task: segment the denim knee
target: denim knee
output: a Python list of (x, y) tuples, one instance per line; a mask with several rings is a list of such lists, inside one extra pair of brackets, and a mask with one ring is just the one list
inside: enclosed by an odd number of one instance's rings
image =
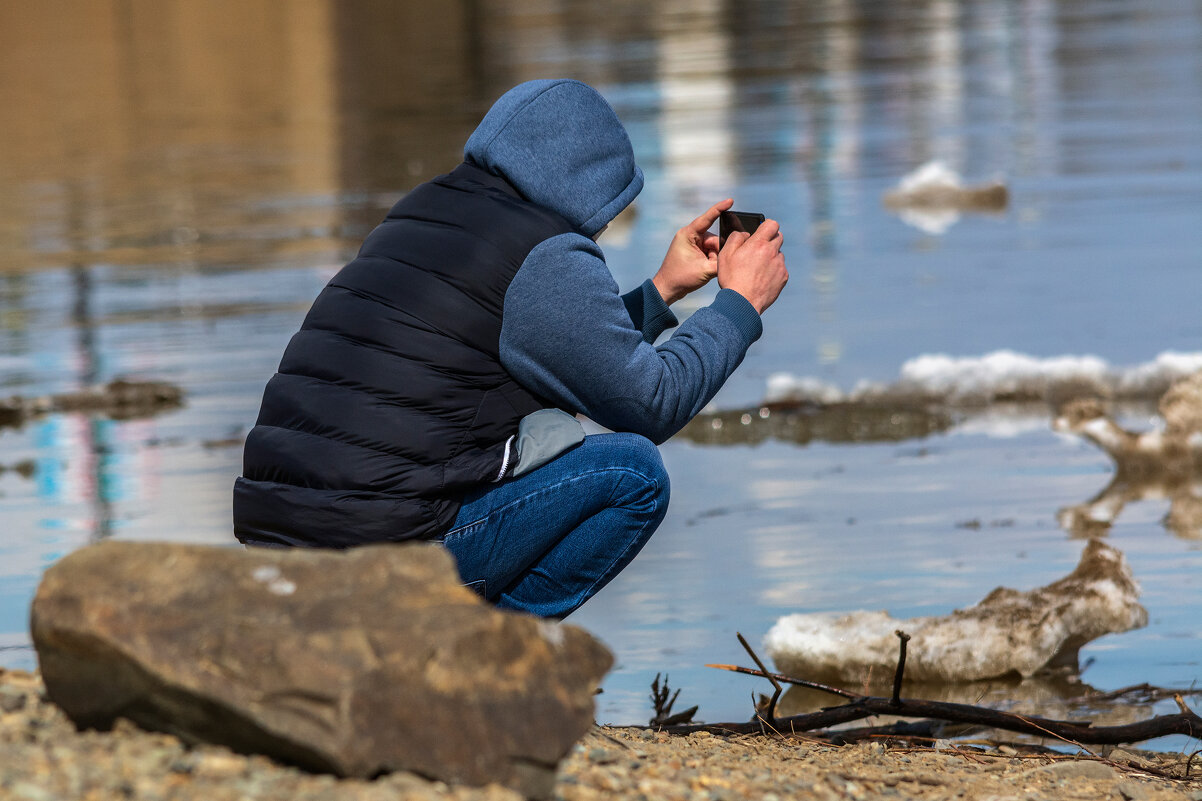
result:
[(670, 480), (660, 452), (654, 443), (646, 437), (631, 433), (612, 434), (618, 439), (615, 443), (621, 451), (623, 464), (643, 477), (646, 482), (646, 490), (650, 495), (649, 499), (665, 510), (670, 497)]

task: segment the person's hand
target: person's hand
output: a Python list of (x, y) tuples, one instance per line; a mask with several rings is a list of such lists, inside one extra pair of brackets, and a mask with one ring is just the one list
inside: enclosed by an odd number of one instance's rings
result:
[(660, 269), (652, 280), (663, 299), (669, 305), (706, 284), (717, 274), (718, 266), (719, 236), (708, 232), (722, 212), (732, 207), (733, 199), (726, 199), (716, 204), (687, 225), (678, 230), (674, 236)]
[(753, 234), (738, 232), (731, 233), (718, 256), (717, 277), (720, 286), (737, 292), (745, 298), (762, 314), (777, 298), (789, 279), (784, 257), (780, 251), (783, 239), (778, 223), (773, 220), (764, 220)]

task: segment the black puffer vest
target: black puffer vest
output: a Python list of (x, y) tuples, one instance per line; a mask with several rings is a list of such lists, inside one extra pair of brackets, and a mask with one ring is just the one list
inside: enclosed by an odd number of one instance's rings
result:
[(556, 214), (526, 201), (505, 181), (466, 163), (408, 193), (365, 241), (357, 257), (334, 277), (317, 298), (265, 391), (259, 417), (244, 446), (244, 474), (234, 488), (234, 530), (240, 541), (343, 548), (373, 542), (435, 537), (445, 532), (454, 519), (463, 493), (497, 478), (506, 439), (516, 432), (519, 419), (545, 405), (515, 382), (500, 364), (498, 347), (506, 289), (531, 249), (548, 238), (577, 229)]

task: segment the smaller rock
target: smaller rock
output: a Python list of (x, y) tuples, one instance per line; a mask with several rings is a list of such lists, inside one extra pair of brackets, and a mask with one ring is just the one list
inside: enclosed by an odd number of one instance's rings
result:
[(202, 755), (195, 767), (196, 775), (218, 778), (226, 778), (244, 774), (248, 768), (248, 760), (244, 757), (225, 752), (210, 752)]
[(1123, 781), (1118, 784), (1116, 789), (1126, 801), (1147, 801), (1155, 796), (1155, 792), (1151, 786), (1132, 781)]
[(591, 763), (601, 765), (610, 764), (618, 761), (619, 757), (615, 752), (602, 748), (593, 748), (589, 749), (587, 757)]
[(1040, 766), (1024, 772), (1019, 777), (1038, 776), (1045, 776), (1058, 779), (1114, 780), (1118, 774), (1113, 768), (1100, 762), (1091, 760), (1064, 760), (1048, 765)]
[(1110, 761), (1119, 764), (1137, 767), (1149, 767), (1150, 763), (1145, 759), (1119, 748), (1115, 748), (1106, 756)]
[(0, 712), (7, 713), (15, 712), (26, 707), (27, 699), (27, 695), (19, 689), (5, 686), (0, 688)]

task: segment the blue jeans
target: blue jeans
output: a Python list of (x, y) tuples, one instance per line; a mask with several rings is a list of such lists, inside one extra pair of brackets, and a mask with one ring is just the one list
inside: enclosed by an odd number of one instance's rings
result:
[(499, 608), (520, 610), (544, 617), (562, 619), (594, 595), (630, 563), (665, 517), (669, 498), (669, 481), (659, 452), (647, 438), (632, 434), (599, 434), (586, 437), (582, 444), (526, 475), (475, 491), (465, 498), (453, 526), (441, 540), (456, 558), (461, 578)]

